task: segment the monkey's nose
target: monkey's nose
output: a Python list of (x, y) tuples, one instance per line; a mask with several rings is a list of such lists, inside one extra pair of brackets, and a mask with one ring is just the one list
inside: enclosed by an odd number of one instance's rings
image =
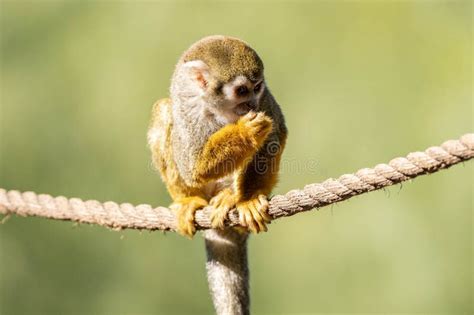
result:
[(255, 110), (257, 107), (257, 102), (253, 101), (248, 101), (247, 103), (246, 101), (246, 106), (251, 110)]
[(238, 104), (235, 109), (235, 112), (239, 115), (244, 115), (250, 111), (252, 110), (256, 110), (257, 108), (257, 103), (253, 101), (247, 101)]

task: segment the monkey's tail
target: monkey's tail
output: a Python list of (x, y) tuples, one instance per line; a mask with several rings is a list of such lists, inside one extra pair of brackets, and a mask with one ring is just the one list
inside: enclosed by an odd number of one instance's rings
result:
[(248, 234), (239, 232), (233, 228), (228, 228), (225, 230), (206, 230), (204, 233), (207, 256), (207, 261), (206, 265), (208, 282), (211, 295), (217, 315), (248, 315), (250, 303), (249, 292), (249, 272), (247, 258), (247, 242)]

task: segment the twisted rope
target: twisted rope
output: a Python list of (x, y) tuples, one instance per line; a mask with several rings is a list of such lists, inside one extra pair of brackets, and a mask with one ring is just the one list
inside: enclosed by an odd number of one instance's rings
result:
[[(292, 190), (284, 195), (276, 195), (270, 200), (269, 213), (274, 219), (289, 216), (316, 208), (320, 208), (365, 193), (403, 182), (421, 175), (432, 173), (470, 159), (474, 158), (474, 134), (466, 134), (458, 140), (450, 140), (445, 142), (440, 146), (431, 147), (422, 152), (413, 152), (402, 158), (395, 158), (387, 164), (379, 164), (372, 168), (364, 168), (353, 174), (345, 174), (336, 179), (330, 178), (323, 182), (306, 185), (302, 190)], [(8, 191), (0, 188), (0, 214), (16, 214), (20, 216), (36, 216), (54, 219), (101, 225), (116, 229), (176, 230), (176, 218), (170, 209), (163, 207), (154, 208), (147, 204), (135, 206), (128, 203), (119, 204), (110, 201), (103, 203), (93, 200), (83, 201), (77, 198), (55, 197), (45, 194), (38, 195), (33, 192)], [(196, 212), (196, 225), (198, 229), (205, 229), (210, 228), (210, 213), (213, 207), (207, 207)], [(229, 226), (239, 225), (239, 217), (235, 209), (230, 212), (228, 222)]]

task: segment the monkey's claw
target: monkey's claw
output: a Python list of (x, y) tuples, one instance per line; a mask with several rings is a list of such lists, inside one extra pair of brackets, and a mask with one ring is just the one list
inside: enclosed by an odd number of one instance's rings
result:
[(225, 189), (220, 191), (217, 195), (210, 200), (210, 205), (215, 208), (211, 215), (211, 224), (212, 228), (219, 229), (225, 229), (225, 221), (228, 217), (228, 213), (231, 209), (235, 207), (237, 200), (236, 196), (233, 193), (231, 189)]
[(185, 237), (192, 238), (196, 231), (195, 224), (195, 212), (200, 209), (207, 205), (207, 201), (200, 197), (186, 197), (172, 204), (169, 208), (176, 212), (177, 222), (177, 231)]
[(257, 197), (244, 201), (238, 202), (236, 206), (239, 214), (239, 219), (242, 225), (246, 226), (250, 231), (254, 233), (258, 233), (263, 231), (267, 231), (266, 223), (271, 223), (271, 218), (267, 213), (269, 205), (268, 201), (265, 195), (258, 195)]

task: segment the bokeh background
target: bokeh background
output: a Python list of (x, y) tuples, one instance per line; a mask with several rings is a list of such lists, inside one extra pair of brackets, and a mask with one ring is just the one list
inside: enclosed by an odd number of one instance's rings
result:
[[(470, 1), (421, 1), (234, 2), (70, 1), (1, 1), (1, 36), (0, 187), (92, 199), (165, 205), (171, 202), (158, 175), (152, 171), (145, 136), (152, 104), (156, 99), (167, 96), (170, 77), (179, 54), (200, 37), (212, 34), (228, 34), (247, 40), (265, 61), (267, 82), (285, 112), (290, 133), (277, 193), (367, 167), (473, 131), (472, 76), (472, 5)], [(252, 237), (250, 244), (252, 311), (256, 314), (375, 313), (473, 313), (472, 225), (473, 165), (469, 163), (324, 209), (273, 222), (269, 233)], [(0, 227), (0, 314), (213, 314), (205, 277), (203, 239), (198, 235), (192, 242), (173, 233), (127, 231), (117, 232), (103, 228), (42, 219), (13, 217)]]

